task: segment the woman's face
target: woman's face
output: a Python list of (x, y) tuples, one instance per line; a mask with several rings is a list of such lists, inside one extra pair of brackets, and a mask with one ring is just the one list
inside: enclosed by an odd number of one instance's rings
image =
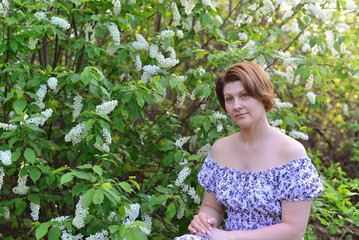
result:
[(265, 111), (264, 104), (253, 97), (249, 96), (245, 89), (244, 89), (243, 85), (241, 81), (236, 81), (234, 82), (230, 82), (225, 85), (223, 90), (226, 110), (229, 115), (234, 123), (242, 129), (247, 127), (255, 123), (265, 115)]

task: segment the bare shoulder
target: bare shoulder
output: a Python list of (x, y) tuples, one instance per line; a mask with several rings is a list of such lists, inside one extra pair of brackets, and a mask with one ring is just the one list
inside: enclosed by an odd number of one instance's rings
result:
[(292, 160), (298, 158), (305, 157), (308, 155), (307, 154), (306, 150), (302, 143), (286, 135), (285, 134), (282, 140), (283, 141), (281, 145), (282, 147), (280, 151), (280, 155), (283, 157), (283, 163), (286, 163)]
[(230, 152), (232, 148), (234, 143), (234, 134), (226, 137), (224, 137), (218, 140), (212, 145), (210, 153), (211, 159), (221, 163), (224, 158), (224, 157), (229, 150)]
[(277, 149), (279, 157), (282, 164), (285, 164), (296, 158), (306, 157), (307, 153), (305, 147), (298, 141), (282, 133), (278, 132), (277, 132), (275, 137), (277, 141), (278, 151)]

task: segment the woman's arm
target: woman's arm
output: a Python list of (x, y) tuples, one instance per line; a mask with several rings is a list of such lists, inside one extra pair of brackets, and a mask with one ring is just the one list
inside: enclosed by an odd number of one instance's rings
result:
[(244, 231), (225, 231), (217, 229), (213, 229), (211, 233), (212, 236), (211, 239), (216, 240), (259, 240), (263, 239), (268, 240), (289, 240), (301, 240), (305, 233), (310, 212), (311, 204), (312, 200), (302, 200), (298, 201), (290, 201), (282, 203), (282, 223), (277, 224), (262, 228), (254, 230)]
[(198, 214), (194, 216), (194, 218), (191, 222), (188, 228), (189, 231), (194, 234), (203, 236), (208, 237), (210, 232), (213, 228), (218, 228), (221, 224), (223, 216), (224, 211), (224, 207), (216, 201), (215, 195), (204, 190), (203, 200)]

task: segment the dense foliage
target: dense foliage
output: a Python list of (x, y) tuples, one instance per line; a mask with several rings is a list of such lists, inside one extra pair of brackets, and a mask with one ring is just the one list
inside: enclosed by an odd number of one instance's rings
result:
[(169, 239), (185, 233), (189, 222), (197, 211), (203, 190), (197, 183), (196, 177), (204, 158), (215, 140), (239, 130), (224, 114), (215, 97), (214, 82), (217, 76), (230, 65), (243, 61), (255, 61), (263, 67), (273, 81), (276, 92), (276, 108), (267, 114), (272, 126), (305, 144), (323, 179), (326, 191), (315, 201), (305, 239), (327, 238), (330, 234), (351, 240), (357, 234), (359, 225), (357, 164), (359, 160), (359, 129), (358, 108), (359, 72), (357, 43), (359, 4), (353, 1), (273, 0), (256, 1), (164, 0), (145, 1), (127, 0), (98, 1), (82, 0), (31, 0), (25, 1), (2, 0), (0, 7), (0, 100), (0, 210), (1, 236), (6, 239), (42, 238), (57, 239)]

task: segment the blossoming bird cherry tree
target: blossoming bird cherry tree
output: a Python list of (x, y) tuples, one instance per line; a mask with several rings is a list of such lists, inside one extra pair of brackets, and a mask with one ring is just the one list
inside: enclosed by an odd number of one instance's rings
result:
[[(163, 0), (144, 1), (128, 0), (30, 0), (25, 2), (16, 0), (2, 0), (0, 7), (0, 80), (0, 217), (2, 238), (12, 239), (5, 227), (19, 229), (13, 238), (86, 239), (141, 239), (172, 238), (185, 232), (190, 219), (196, 211), (203, 191), (196, 181), (198, 170), (212, 143), (221, 136), (239, 131), (220, 109), (214, 94), (214, 80), (228, 66), (241, 61), (254, 61), (262, 66), (274, 83), (277, 95), (275, 110), (268, 114), (272, 127), (294, 138), (308, 140), (308, 112), (325, 108), (329, 103), (325, 90), (330, 89), (333, 78), (358, 82), (358, 62), (349, 57), (355, 50), (356, 39), (348, 33), (357, 20), (358, 6), (354, 1), (270, 0), (257, 1)], [(333, 231), (339, 223), (324, 224), (329, 215), (320, 207), (320, 198), (313, 216)], [(347, 95), (347, 108), (354, 109), (354, 86)], [(343, 214), (345, 222), (352, 217)]]

